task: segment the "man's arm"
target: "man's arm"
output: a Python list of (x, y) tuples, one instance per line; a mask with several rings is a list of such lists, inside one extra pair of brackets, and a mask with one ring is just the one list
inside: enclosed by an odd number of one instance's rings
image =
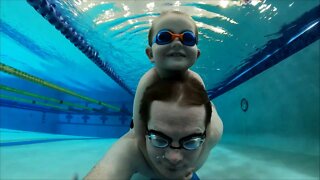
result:
[(89, 180), (100, 179), (98, 180), (105, 179), (130, 179), (135, 172), (136, 167), (135, 161), (137, 149), (136, 141), (132, 134), (134, 134), (130, 131), (119, 139), (110, 149), (100, 162), (94, 167), (84, 179)]

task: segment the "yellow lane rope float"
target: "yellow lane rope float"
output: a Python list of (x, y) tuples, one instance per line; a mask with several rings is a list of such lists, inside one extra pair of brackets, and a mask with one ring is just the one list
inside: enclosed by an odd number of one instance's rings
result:
[(44, 80), (34, 76), (26, 73), (14, 68), (9, 66), (2, 63), (0, 63), (0, 70), (4, 72), (18, 77), (44, 86), (61, 92), (68, 94), (73, 96), (87, 101), (92, 103), (100, 105), (106, 107), (115, 111), (121, 111), (121, 108), (102, 102), (89, 97), (84, 96), (70, 90), (63, 88)]

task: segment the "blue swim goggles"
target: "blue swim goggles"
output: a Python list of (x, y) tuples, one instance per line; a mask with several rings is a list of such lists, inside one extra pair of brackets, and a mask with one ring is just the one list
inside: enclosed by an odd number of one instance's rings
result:
[(166, 29), (162, 30), (160, 30), (155, 37), (153, 41), (151, 46), (155, 43), (157, 43), (159, 45), (163, 45), (171, 43), (177, 36), (182, 43), (183, 44), (187, 46), (195, 46), (193, 45), (197, 44), (197, 38), (193, 32), (191, 31), (185, 31), (180, 34), (175, 34), (170, 31)]

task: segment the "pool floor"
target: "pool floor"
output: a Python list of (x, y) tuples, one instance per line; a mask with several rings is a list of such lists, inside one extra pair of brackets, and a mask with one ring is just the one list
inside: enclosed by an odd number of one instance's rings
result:
[[(94, 139), (86, 137), (47, 134), (30, 132), (1, 129), (0, 134), (1, 143), (0, 150), (0, 179), (70, 179), (77, 175), (81, 180), (90, 170), (103, 156), (108, 149), (117, 139)], [(219, 143), (212, 151), (206, 163), (197, 173), (201, 180), (226, 179), (289, 179), (306, 180), (319, 179), (319, 156), (314, 156), (277, 151), (254, 147), (245, 147), (237, 145)], [(131, 179), (149, 179), (139, 175), (136, 175)]]

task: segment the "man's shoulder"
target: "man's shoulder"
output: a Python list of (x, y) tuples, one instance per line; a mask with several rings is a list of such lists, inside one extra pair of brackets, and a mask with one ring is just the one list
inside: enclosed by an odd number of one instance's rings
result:
[(129, 132), (119, 139), (114, 149), (112, 150), (116, 153), (113, 154), (116, 159), (113, 160), (117, 160), (114, 162), (121, 162), (125, 164), (123, 165), (130, 165), (132, 170), (136, 171), (137, 167), (139, 167), (142, 162), (143, 156), (140, 151), (138, 147), (138, 143), (134, 133), (133, 130), (130, 130)]
[[(137, 155), (138, 151), (137, 138), (136, 138), (134, 133), (133, 130), (129, 130), (129, 132), (128, 132), (118, 140), (117, 145), (118, 143), (117, 150), (119, 151), (123, 151), (127, 154), (133, 154)], [(128, 152), (130, 153), (127, 153)]]
[(103, 179), (101, 178), (110, 179), (128, 179), (136, 172), (139, 165), (137, 162), (139, 158), (137, 154), (138, 150), (136, 140), (132, 134), (134, 134), (130, 131), (123, 136), (114, 144), (112, 146), (103, 158), (91, 171), (86, 177), (85, 179)]
[(138, 142), (136, 136), (135, 138), (135, 134), (131, 129), (130, 132), (126, 134), (123, 138), (122, 143), (126, 144), (124, 148), (128, 148), (124, 151), (127, 151), (126, 156), (122, 158), (127, 158), (127, 159), (131, 164), (135, 172), (140, 173), (145, 175), (149, 175), (152, 174), (152, 170), (151, 170), (140, 149), (138, 146)]

